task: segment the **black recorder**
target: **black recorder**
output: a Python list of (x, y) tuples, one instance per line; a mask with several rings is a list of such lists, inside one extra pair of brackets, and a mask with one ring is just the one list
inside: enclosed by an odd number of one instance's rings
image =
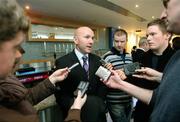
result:
[(87, 90), (88, 90), (89, 82), (81, 81), (78, 86), (77, 89), (78, 90), (82, 91), (81, 92), (82, 97), (81, 95), (82, 99), (83, 98)]
[[(122, 65), (123, 66), (117, 69), (123, 69), (126, 76), (129, 76), (134, 74), (136, 69), (140, 69), (142, 65), (142, 64), (138, 62), (133, 62), (135, 63), (131, 63)], [(105, 60), (101, 59), (100, 62), (101, 62), (104, 67), (107, 62)]]
[(135, 71), (136, 69), (140, 69), (142, 65), (138, 62), (134, 62), (134, 63), (125, 64), (123, 67), (125, 75), (128, 76), (132, 75), (136, 73)]

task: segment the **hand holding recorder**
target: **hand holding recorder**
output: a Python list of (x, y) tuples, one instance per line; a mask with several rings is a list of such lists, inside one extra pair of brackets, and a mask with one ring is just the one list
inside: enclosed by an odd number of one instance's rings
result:
[[(86, 102), (87, 96), (86, 94), (82, 95), (82, 93), (79, 89), (78, 92), (78, 94), (75, 100), (74, 101), (73, 106), (72, 104), (71, 109), (81, 109), (85, 102)], [(83, 96), (83, 97), (82, 98), (82, 96)]]
[[(129, 76), (132, 75), (136, 73), (135, 70), (139, 69), (141, 68), (141, 64), (137, 62), (134, 63), (126, 64), (122, 66), (122, 68), (114, 70), (119, 74), (119, 75), (122, 80), (126, 79), (128, 75)], [(98, 76), (103, 80), (107, 80), (111, 74), (112, 73), (108, 70), (110, 70), (114, 69), (112, 64), (105, 61), (106, 60), (101, 59), (100, 61), (104, 67), (100, 66), (96, 73), (97, 77)]]

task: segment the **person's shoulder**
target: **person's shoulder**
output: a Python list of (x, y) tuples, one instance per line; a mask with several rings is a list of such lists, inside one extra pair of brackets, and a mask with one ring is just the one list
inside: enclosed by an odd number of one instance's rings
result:
[(135, 50), (137, 51), (135, 52), (145, 52), (143, 49), (139, 48)]
[(70, 58), (72, 57), (73, 53), (74, 52), (71, 52), (63, 56), (58, 58), (58, 59), (55, 60), (57, 61), (66, 61)]
[[(168, 74), (171, 69), (173, 69), (173, 72), (179, 72), (180, 70), (180, 68), (178, 67), (180, 64), (180, 50), (179, 50), (175, 52), (176, 53), (172, 55), (172, 56), (166, 65), (166, 68), (165, 66), (163, 73), (165, 77), (165, 74)], [(177, 74), (175, 73), (174, 73), (175, 75)]]
[(125, 57), (132, 57), (132, 55), (130, 53), (126, 52), (125, 53)]
[(111, 52), (113, 51), (107, 51), (106, 53), (102, 55), (103, 60), (104, 59), (109, 56), (111, 55), (115, 55)]
[(100, 56), (96, 55), (97, 54), (90, 53), (89, 56), (96, 59), (100, 60), (101, 59)]
[(15, 84), (18, 85), (23, 86), (21, 82), (20, 83), (18, 79), (17, 79), (15, 75), (10, 74), (10, 75), (7, 76), (4, 80), (0, 80), (1, 84), (3, 82), (11, 84)]
[(148, 56), (152, 56), (153, 54), (152, 50), (148, 50), (148, 51), (144, 53), (146, 57)]
[(108, 51), (104, 54), (102, 55), (105, 56), (113, 54), (112, 51)]
[(173, 64), (176, 63), (180, 63), (178, 62), (180, 59), (180, 50), (176, 51), (170, 59), (168, 64), (166, 65), (173, 63)]

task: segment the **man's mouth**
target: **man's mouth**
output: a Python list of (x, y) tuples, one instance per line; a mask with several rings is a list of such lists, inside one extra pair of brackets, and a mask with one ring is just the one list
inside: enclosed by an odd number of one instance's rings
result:
[(166, 26), (170, 25), (169, 24), (169, 23), (168, 19), (164, 19)]
[(91, 46), (86, 46), (91, 49), (93, 47)]
[(14, 69), (17, 65), (18, 63), (19, 65), (20, 59), (16, 59), (13, 66)]
[(153, 46), (155, 44), (151, 43), (150, 42), (149, 46)]

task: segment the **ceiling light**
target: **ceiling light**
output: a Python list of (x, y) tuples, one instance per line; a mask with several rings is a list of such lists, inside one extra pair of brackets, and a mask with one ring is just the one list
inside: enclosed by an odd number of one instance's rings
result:
[(118, 29), (121, 29), (121, 26), (118, 26)]
[(153, 19), (156, 17), (152, 16), (152, 20)]
[(139, 33), (143, 30), (139, 29), (138, 29), (134, 32)]
[(26, 5), (25, 8), (27, 10), (31, 9), (30, 8), (30, 6)]
[(137, 8), (140, 6), (137, 4), (134, 6)]

